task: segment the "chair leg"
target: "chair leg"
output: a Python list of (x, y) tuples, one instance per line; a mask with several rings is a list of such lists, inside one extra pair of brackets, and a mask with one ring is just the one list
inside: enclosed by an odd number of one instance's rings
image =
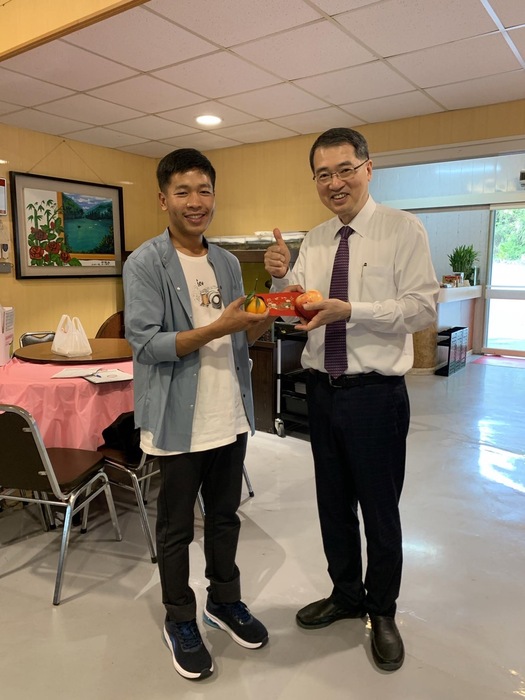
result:
[[(116, 537), (116, 541), (121, 541), (122, 537), (113, 498), (110, 485), (106, 477), (105, 480), (104, 491), (113, 527)], [(106, 475), (104, 473), (104, 478)]]
[(248, 475), (248, 473), (244, 464), (243, 465), (243, 474), (249, 494), (250, 497), (254, 497), (254, 493), (250, 479)]
[[(37, 503), (37, 510), (38, 516), (44, 531), (49, 531), (51, 527), (51, 523), (56, 528), (50, 507), (45, 505), (41, 503)], [(34, 490), (33, 495), (36, 499), (44, 498), (44, 494)]]
[(65, 561), (67, 553), (72, 521), (73, 503), (68, 503), (65, 513), (59, 558), (57, 570), (57, 574), (53, 599), (53, 605), (59, 605), (61, 593)]
[(81, 534), (85, 534), (87, 531), (87, 526), (89, 511), (90, 504), (89, 497), (91, 493), (92, 487), (91, 484), (86, 491), (84, 499), (89, 501), (82, 510), (81, 531), (80, 529)]
[(197, 498), (202, 517), (204, 518), (205, 516), (205, 510), (203, 498), (200, 489), (199, 490)]
[[(254, 497), (254, 493), (253, 489), (248, 473), (244, 464), (243, 465), (243, 474), (250, 497)], [(201, 514), (204, 519), (205, 516), (205, 509), (203, 500), (202, 495), (199, 488), (197, 499)]]
[(149, 495), (149, 491), (152, 475), (154, 468), (155, 461), (152, 461), (145, 466), (146, 476), (141, 480), (141, 484), (142, 498), (145, 505), (147, 504)]
[(156, 563), (157, 561), (156, 552), (146, 510), (143, 498), (143, 493), (141, 489), (141, 486), (135, 473), (130, 472), (130, 478), (131, 478), (135, 494), (139, 511), (141, 524), (148, 546), (152, 563)]

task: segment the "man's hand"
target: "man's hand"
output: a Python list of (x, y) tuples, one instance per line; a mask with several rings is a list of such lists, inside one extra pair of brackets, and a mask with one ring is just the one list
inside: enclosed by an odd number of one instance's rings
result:
[(351, 315), (352, 306), (350, 302), (346, 302), (338, 299), (333, 298), (331, 299), (325, 299), (320, 302), (305, 304), (304, 308), (307, 310), (318, 310), (319, 313), (314, 316), (310, 321), (303, 319), (301, 323), (293, 327), (298, 330), (310, 331), (321, 326), (340, 320), (347, 320)]
[(271, 326), (275, 319), (269, 315), (269, 308), (263, 313), (252, 313), (245, 311), (243, 303), (246, 297), (241, 297), (226, 307), (218, 322), (226, 324), (225, 327), (229, 328), (225, 334), (246, 330), (248, 344), (252, 344), (256, 340)]
[(265, 269), (272, 277), (279, 278), (283, 278), (286, 274), (288, 270), (291, 256), (290, 251), (284, 241), (280, 230), (276, 227), (273, 231), (276, 243), (270, 245), (265, 253), (264, 258)]
[(176, 338), (176, 352), (179, 357), (185, 356), (210, 342), (211, 340), (238, 332), (247, 331), (248, 342), (252, 342), (264, 332), (271, 324), (273, 320), (269, 318), (269, 309), (261, 314), (245, 312), (243, 303), (247, 296), (242, 296), (230, 303), (224, 310), (218, 319), (205, 326), (186, 331), (180, 331)]

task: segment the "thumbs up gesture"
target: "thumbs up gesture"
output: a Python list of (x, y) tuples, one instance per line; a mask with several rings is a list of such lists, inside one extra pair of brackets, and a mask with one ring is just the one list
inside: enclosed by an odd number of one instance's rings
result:
[(276, 227), (273, 231), (275, 243), (269, 246), (264, 256), (264, 262), (266, 271), (275, 278), (281, 278), (285, 276), (288, 270), (291, 256), (289, 248), (284, 241), (280, 230)]

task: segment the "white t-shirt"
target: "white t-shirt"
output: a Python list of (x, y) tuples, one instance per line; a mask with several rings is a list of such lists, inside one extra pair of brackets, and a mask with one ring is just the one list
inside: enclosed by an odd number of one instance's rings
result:
[[(238, 435), (250, 431), (244, 408), (235, 367), (231, 339), (228, 335), (213, 340), (199, 349), (200, 364), (190, 452), (204, 451), (232, 443)], [(206, 326), (218, 318), (224, 309), (222, 299), (213, 268), (209, 265), (207, 256), (195, 257), (189, 256), (177, 251), (189, 290), (195, 328)], [(153, 434), (149, 431), (141, 430), (141, 448), (148, 454), (160, 456), (179, 453), (162, 450), (153, 446)]]

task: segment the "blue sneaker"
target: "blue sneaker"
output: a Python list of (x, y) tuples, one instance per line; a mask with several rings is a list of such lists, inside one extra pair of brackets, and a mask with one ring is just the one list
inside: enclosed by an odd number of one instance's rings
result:
[(177, 623), (166, 618), (163, 632), (166, 643), (172, 654), (173, 664), (178, 673), (188, 679), (199, 680), (209, 677), (213, 671), (213, 664), (212, 659), (204, 644), (195, 620)]
[(246, 605), (241, 601), (231, 603), (215, 604), (209, 595), (203, 618), (206, 623), (213, 627), (226, 631), (236, 643), (245, 648), (254, 649), (264, 646), (268, 640), (268, 632), (264, 625), (252, 615)]

